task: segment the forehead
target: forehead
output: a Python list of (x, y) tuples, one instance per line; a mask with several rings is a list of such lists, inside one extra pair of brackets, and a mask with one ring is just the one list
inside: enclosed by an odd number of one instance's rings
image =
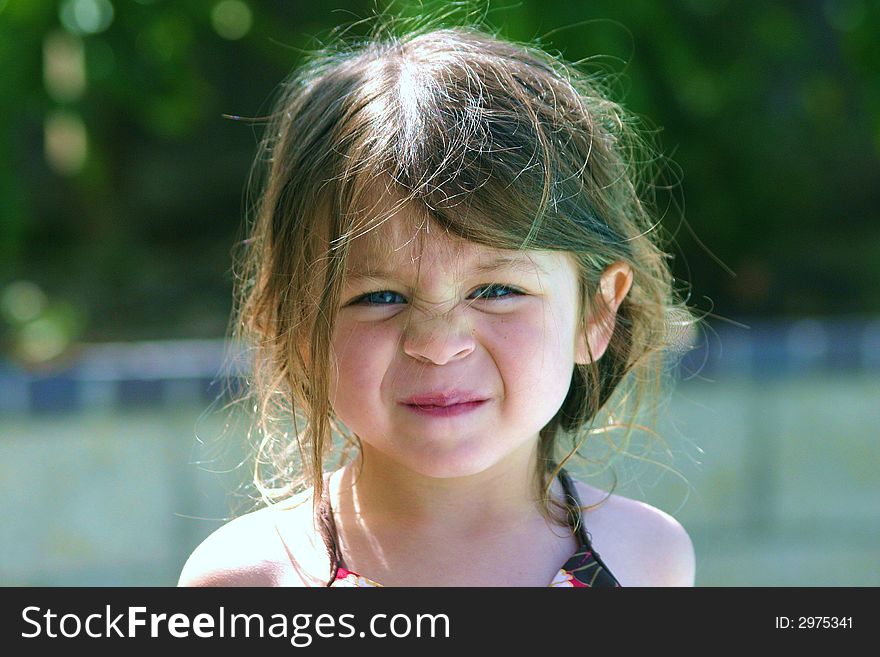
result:
[(404, 266), (408, 263), (415, 265), (421, 262), (423, 266), (429, 260), (448, 261), (471, 258), (498, 253), (502, 251), (465, 240), (449, 233), (432, 219), (404, 211), (398, 212), (361, 233), (351, 241), (348, 260), (349, 269), (361, 270), (378, 265)]
[(472, 242), (451, 234), (433, 220), (398, 212), (352, 240), (347, 260), (346, 273), (348, 279), (381, 277), (385, 275), (409, 275), (416, 272), (435, 271), (453, 274), (476, 273), (500, 269), (550, 275), (561, 269), (574, 269), (574, 262), (566, 253), (549, 251), (500, 249)]

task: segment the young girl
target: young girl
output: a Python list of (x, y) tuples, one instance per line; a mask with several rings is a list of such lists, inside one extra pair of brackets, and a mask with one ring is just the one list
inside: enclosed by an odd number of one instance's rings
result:
[[(675, 300), (665, 254), (637, 176), (637, 143), (625, 113), (579, 70), (543, 52), (470, 28), (423, 29), (322, 53), (287, 84), (262, 148), (269, 165), (247, 247), (235, 337), (254, 347), (249, 382), (261, 440), (255, 477), (268, 506), (222, 526), (198, 547), (183, 568), (180, 585), (315, 586), (692, 586), (695, 557), (690, 539), (674, 518), (646, 504), (604, 492), (572, 478), (564, 467), (582, 447), (633, 430), (640, 400), (661, 380), (670, 345), (687, 311)], [(338, 451), (340, 468), (325, 467)]]

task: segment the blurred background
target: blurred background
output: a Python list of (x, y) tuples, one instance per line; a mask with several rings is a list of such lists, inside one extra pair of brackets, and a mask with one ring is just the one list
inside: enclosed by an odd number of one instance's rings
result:
[[(0, 0), (0, 467), (0, 585), (173, 585), (189, 552), (238, 507), (246, 428), (217, 404), (232, 286), (231, 255), (247, 205), (244, 192), (262, 125), (229, 117), (262, 117), (280, 84), (315, 38), (387, 6), (386, 1), (112, 0)], [(880, 585), (880, 48), (880, 5), (874, 0), (818, 0), (807, 2), (526, 0), (488, 3), (487, 21), (513, 40), (532, 41), (610, 75), (612, 90), (672, 159), (674, 192), (660, 199), (668, 231), (675, 235), (675, 274), (691, 284), (690, 305), (709, 314), (659, 426), (673, 454), (675, 472), (623, 466), (620, 492), (659, 506), (682, 520), (696, 544), (698, 586)], [(419, 3), (396, 2), (392, 13), (418, 13)]]

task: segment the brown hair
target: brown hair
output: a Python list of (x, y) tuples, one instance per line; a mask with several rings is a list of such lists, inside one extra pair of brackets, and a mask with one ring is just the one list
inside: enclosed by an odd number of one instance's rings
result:
[[(381, 220), (370, 203), (378, 184), (397, 201), (429, 217), (449, 234), (493, 248), (558, 250), (571, 253), (580, 271), (580, 320), (585, 324), (595, 310), (597, 284), (605, 267), (619, 260), (631, 265), (634, 276), (632, 288), (620, 307), (609, 347), (600, 359), (574, 368), (568, 396), (553, 419), (540, 432), (537, 484), (547, 517), (552, 517), (549, 487), (557, 471), (592, 437), (607, 439), (615, 452), (624, 449), (643, 399), (660, 390), (669, 348), (692, 316), (677, 299), (650, 202), (651, 186), (644, 176), (646, 144), (633, 130), (633, 119), (603, 93), (599, 81), (540, 49), (503, 40), (478, 27), (420, 28), (396, 37), (380, 29), (369, 40), (333, 46), (315, 55), (285, 84), (256, 160), (268, 162), (237, 275), (238, 293), (233, 338), (250, 349), (249, 393), (260, 438), (254, 480), (267, 503), (312, 487), (314, 509), (336, 570), (340, 558), (336, 538), (322, 506), (324, 464), (338, 438), (342, 464), (360, 444), (332, 412), (329, 389), (332, 334), (351, 241)], [(624, 440), (615, 444), (609, 429), (621, 429)]]

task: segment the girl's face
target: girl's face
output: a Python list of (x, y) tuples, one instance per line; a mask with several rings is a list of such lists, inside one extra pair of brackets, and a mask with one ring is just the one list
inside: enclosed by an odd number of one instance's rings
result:
[[(568, 391), (575, 361), (586, 362), (586, 347), (578, 328), (578, 276), (574, 260), (566, 253), (543, 251), (518, 252), (490, 248), (451, 238), (433, 223), (425, 234), (414, 238), (410, 223), (393, 217), (352, 244), (344, 290), (332, 342), (335, 358), (331, 373), (331, 400), (338, 417), (361, 439), (365, 450), (376, 449), (386, 458), (425, 476), (450, 477), (477, 474), (515, 455), (529, 454), (538, 439), (538, 431), (557, 413)], [(492, 262), (499, 258), (513, 259), (508, 262)]]

